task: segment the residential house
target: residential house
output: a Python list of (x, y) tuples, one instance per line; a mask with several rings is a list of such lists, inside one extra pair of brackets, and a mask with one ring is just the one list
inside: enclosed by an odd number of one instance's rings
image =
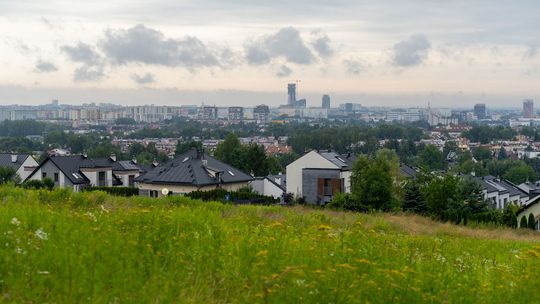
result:
[(266, 196), (271, 196), (275, 198), (282, 198), (286, 190), (286, 174), (279, 174), (277, 175), (270, 175), (263, 177), (257, 177), (252, 180), (249, 184), (253, 191)]
[(135, 178), (139, 176), (141, 170), (135, 161), (117, 161), (114, 155), (108, 158), (91, 159), (84, 155), (73, 155), (69, 156), (51, 156), (44, 160), (25, 180), (41, 180), (48, 178), (54, 181), (55, 187), (66, 188), (70, 188), (75, 191), (79, 191), (83, 188), (88, 187), (111, 187), (115, 186), (134, 187)]
[(138, 185), (140, 196), (158, 197), (163, 195), (178, 194), (183, 194), (198, 190), (206, 191), (218, 188), (222, 188), (231, 191), (236, 191), (243, 187), (247, 187), (249, 182), (253, 180), (253, 178), (237, 169), (195, 149), (193, 149), (173, 159), (159, 165), (135, 179)]
[(308, 203), (321, 204), (327, 204), (337, 192), (349, 193), (351, 186), (351, 168), (355, 157), (351, 155), (341, 155), (331, 151), (311, 151), (298, 159), (287, 166), (286, 170), (287, 182), (286, 187), (287, 193), (290, 193), (297, 197), (303, 197)]
[(23, 182), (33, 170), (39, 165), (35, 159), (31, 155), (27, 154), (4, 153), (0, 153), (0, 167), (6, 167), (13, 168)]
[(494, 209), (504, 209), (508, 204), (513, 203), (519, 206), (525, 205), (529, 198), (529, 194), (524, 191), (510, 181), (498, 178), (489, 175), (482, 177), (475, 177), (476, 181), (480, 184), (483, 190), (485, 200), (489, 202)]
[(518, 210), (517, 215), (517, 219), (518, 227), (520, 226), (522, 217), (524, 217), (528, 220), (529, 215), (532, 213), (534, 217), (535, 221), (535, 230), (540, 230), (540, 194), (535, 196), (530, 199)]

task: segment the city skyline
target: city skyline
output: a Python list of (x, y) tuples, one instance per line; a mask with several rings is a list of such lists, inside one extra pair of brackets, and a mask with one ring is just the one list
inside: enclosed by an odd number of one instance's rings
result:
[(140, 1), (95, 1), (91, 4), (57, 1), (0, 2), (0, 25), (4, 30), (0, 37), (0, 48), (2, 52), (0, 78), (0, 104), (34, 104), (56, 99), (66, 103), (109, 102), (127, 105), (154, 104), (173, 105), (206, 103), (221, 106), (232, 104), (251, 106), (264, 103), (274, 107), (287, 102), (286, 84), (299, 79), (297, 98), (306, 98), (308, 106), (320, 106), (322, 94), (330, 94), (333, 103), (354, 102), (366, 105), (413, 106), (465, 107), (484, 102), (488, 108), (506, 107), (519, 108), (524, 99), (536, 99), (540, 92), (536, 85), (540, 77), (539, 33), (535, 15), (539, 5), (531, 0), (516, 4), (504, 1), (487, 1), (440, 3), (417, 1), (404, 4), (385, 1), (374, 3), (342, 0), (328, 4), (318, 1), (288, 3), (279, 0), (269, 5), (259, 1), (229, 1), (225, 4), (214, 1), (161, 1), (151, 3)]

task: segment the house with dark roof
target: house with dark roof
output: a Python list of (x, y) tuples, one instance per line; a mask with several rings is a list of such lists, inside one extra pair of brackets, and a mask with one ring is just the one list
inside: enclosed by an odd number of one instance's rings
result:
[(507, 180), (494, 177), (494, 176), (489, 175), (481, 177), (475, 177), (475, 180), (479, 183), (483, 190), (485, 200), (489, 202), (494, 209), (504, 209), (508, 204), (512, 203), (520, 206), (524, 205), (529, 198), (529, 194), (522, 190), (518, 186)]
[(247, 187), (249, 182), (253, 180), (251, 176), (237, 169), (214, 158), (195, 149), (189, 151), (151, 169), (135, 179), (141, 196), (156, 197), (164, 195), (179, 194), (183, 194), (198, 190), (204, 191), (221, 188), (231, 191), (236, 191), (243, 187)]
[(88, 187), (110, 187), (114, 186), (135, 187), (135, 179), (140, 173), (140, 169), (134, 161), (117, 161), (114, 155), (108, 158), (91, 159), (84, 155), (72, 155), (68, 156), (51, 156), (44, 160), (25, 180), (41, 180), (48, 178), (54, 181), (55, 187), (66, 188), (70, 188), (75, 191), (79, 191), (83, 188)]
[(0, 153), (0, 167), (6, 167), (14, 169), (19, 177), (21, 178), (21, 181), (24, 181), (33, 170), (39, 165), (35, 159), (31, 155), (27, 154), (4, 153)]
[(287, 193), (290, 193), (297, 197), (303, 197), (308, 203), (319, 204), (327, 204), (337, 192), (350, 193), (351, 183), (352, 165), (356, 157), (350, 154), (342, 155), (332, 151), (311, 151), (288, 165), (286, 169), (287, 183), (286, 187)]

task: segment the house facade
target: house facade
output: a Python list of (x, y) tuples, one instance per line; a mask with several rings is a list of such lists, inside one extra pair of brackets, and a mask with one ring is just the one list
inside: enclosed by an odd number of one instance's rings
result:
[(195, 191), (207, 191), (220, 188), (230, 191), (236, 191), (243, 187), (247, 187), (253, 179), (252, 177), (231, 166), (221, 162), (210, 156), (193, 149), (174, 159), (159, 165), (146, 172), (135, 179), (141, 196), (154, 197), (159, 197), (164, 195), (183, 194)]
[(42, 180), (49, 178), (54, 181), (55, 187), (64, 188), (70, 188), (75, 191), (79, 191), (86, 187), (111, 187), (116, 186), (135, 187), (135, 179), (140, 173), (140, 169), (133, 161), (117, 161), (114, 156), (107, 158), (91, 159), (83, 155), (72, 155), (70, 156), (54, 156), (46, 158), (25, 180)]
[(292, 194), (296, 197), (303, 197), (307, 203), (318, 204), (322, 205), (330, 202), (333, 196), (339, 192), (350, 193), (351, 189), (351, 168), (355, 157), (351, 155), (341, 155), (331, 151), (311, 151), (287, 166), (286, 170), (287, 182), (286, 188), (287, 192)]
[(282, 197), (286, 190), (286, 174), (279, 174), (277, 175), (271, 175), (263, 177), (257, 177), (252, 180), (249, 185), (254, 192), (267, 196), (271, 196), (277, 199)]
[(0, 167), (6, 167), (13, 168), (23, 182), (35, 169), (39, 165), (35, 159), (31, 155), (27, 154), (2, 153), (1, 153), (0, 154)]

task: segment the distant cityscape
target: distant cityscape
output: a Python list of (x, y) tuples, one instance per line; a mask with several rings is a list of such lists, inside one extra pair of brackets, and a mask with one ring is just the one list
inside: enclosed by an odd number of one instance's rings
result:
[(166, 106), (162, 105), (123, 106), (110, 103), (87, 103), (80, 105), (63, 104), (58, 100), (53, 100), (48, 104), (34, 106), (22, 105), (12, 105), (0, 106), (0, 121), (33, 119), (42, 121), (71, 123), (74, 127), (86, 125), (110, 125), (120, 118), (132, 119), (136, 122), (147, 123), (157, 123), (177, 117), (182, 117), (190, 120), (228, 124), (241, 122), (263, 124), (271, 122), (330, 120), (355, 120), (369, 122), (410, 122), (425, 121), (431, 126), (448, 126), (477, 121), (482, 123), (495, 124), (502, 124), (512, 126), (535, 126), (540, 124), (540, 119), (536, 117), (533, 99), (524, 99), (521, 113), (510, 110), (491, 109), (484, 103), (478, 103), (470, 109), (432, 108), (428, 103), (427, 107), (409, 107), (405, 108), (384, 106), (368, 107), (356, 102), (339, 102), (336, 107), (329, 94), (322, 95), (320, 107), (307, 107), (307, 102), (305, 98), (297, 98), (297, 83), (288, 83), (287, 88), (286, 103), (277, 107), (272, 107), (262, 104), (251, 107), (231, 106), (225, 107), (205, 104), (197, 105)]

